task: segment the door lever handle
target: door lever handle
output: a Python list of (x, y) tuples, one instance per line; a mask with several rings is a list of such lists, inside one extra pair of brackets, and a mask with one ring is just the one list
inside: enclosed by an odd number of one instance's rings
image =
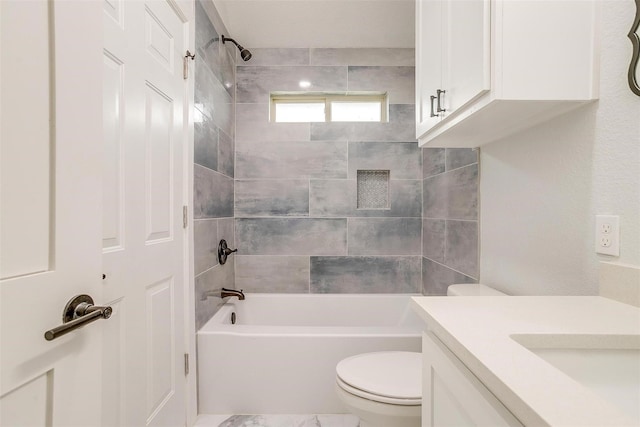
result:
[(95, 306), (92, 298), (88, 295), (77, 295), (67, 303), (63, 312), (63, 323), (56, 327), (45, 332), (44, 335), (45, 339), (49, 341), (53, 340), (85, 325), (93, 322), (99, 319), (107, 319), (111, 317), (113, 309), (109, 306)]

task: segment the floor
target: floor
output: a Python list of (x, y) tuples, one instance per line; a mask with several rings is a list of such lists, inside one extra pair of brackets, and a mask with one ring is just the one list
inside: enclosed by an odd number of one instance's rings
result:
[(194, 427), (359, 427), (359, 422), (358, 418), (352, 415), (340, 414), (325, 414), (321, 415), (199, 415)]

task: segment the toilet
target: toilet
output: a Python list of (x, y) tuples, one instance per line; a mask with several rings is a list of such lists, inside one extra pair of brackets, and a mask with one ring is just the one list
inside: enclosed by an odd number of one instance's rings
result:
[[(360, 418), (360, 427), (421, 427), (422, 374), (422, 354), (418, 352), (394, 351), (384, 351), (355, 355), (342, 360), (336, 365), (336, 391), (339, 398), (349, 411)], [(504, 296), (505, 294), (484, 285), (476, 284), (456, 284), (448, 287), (447, 296)]]

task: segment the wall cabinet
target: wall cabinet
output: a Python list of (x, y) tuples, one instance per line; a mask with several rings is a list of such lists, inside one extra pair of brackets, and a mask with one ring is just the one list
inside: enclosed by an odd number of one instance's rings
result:
[(416, 0), (416, 131), (420, 146), (447, 147), (475, 147), (496, 140), (564, 113), (596, 99), (598, 95), (597, 2), (593, 0), (551, 0), (542, 2), (534, 0)]
[(422, 427), (456, 426), (461, 427), (470, 426), (523, 426), (505, 407), (466, 367), (437, 337), (430, 332), (424, 332), (423, 337), (423, 376)]

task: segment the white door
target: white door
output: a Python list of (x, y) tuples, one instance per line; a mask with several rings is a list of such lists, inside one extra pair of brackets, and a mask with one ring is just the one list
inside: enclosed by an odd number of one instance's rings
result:
[(109, 320), (100, 320), (52, 341), (45, 341), (44, 332), (62, 323), (62, 312), (67, 301), (76, 294), (90, 294), (98, 305), (102, 303), (100, 235), (101, 174), (100, 170), (101, 108), (101, 63), (102, 33), (96, 30), (102, 20), (100, 3), (81, 1), (4, 1), (0, 2), (0, 56), (1, 60), (0, 91), (0, 155), (1, 159), (0, 204), (0, 353), (0, 426), (100, 426), (101, 366), (101, 332)]
[(104, 1), (104, 86), (103, 233), (104, 296), (114, 309), (114, 315), (106, 327), (104, 339), (104, 405), (103, 422), (105, 426), (185, 426), (186, 381), (184, 367), (185, 341), (184, 324), (185, 274), (184, 249), (186, 241), (182, 215), (183, 196), (185, 126), (183, 119), (187, 83), (183, 78), (183, 58), (188, 47), (186, 18), (175, 3), (164, 0), (134, 1), (114, 1)]

